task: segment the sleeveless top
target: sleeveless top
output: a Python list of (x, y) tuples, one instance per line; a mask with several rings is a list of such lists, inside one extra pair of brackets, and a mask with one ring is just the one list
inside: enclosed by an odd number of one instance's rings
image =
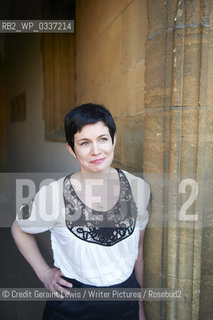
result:
[[(35, 197), (31, 205), (26, 209), (23, 205), (17, 215), (17, 220), (21, 228), (26, 232), (34, 234), (50, 230), (51, 234), (51, 243), (54, 261), (54, 266), (59, 268), (65, 277), (71, 278), (89, 285), (100, 286), (109, 286), (121, 283), (127, 279), (132, 273), (138, 253), (138, 246), (140, 233), (146, 226), (149, 217), (147, 207), (150, 195), (150, 189), (147, 183), (142, 179), (120, 169), (116, 169), (118, 173), (120, 185), (120, 193), (117, 201), (111, 209), (107, 211), (99, 211), (93, 210), (81, 201), (73, 188), (74, 182), (70, 180), (71, 174), (40, 188)], [(112, 193), (112, 189), (109, 187), (109, 197)]]

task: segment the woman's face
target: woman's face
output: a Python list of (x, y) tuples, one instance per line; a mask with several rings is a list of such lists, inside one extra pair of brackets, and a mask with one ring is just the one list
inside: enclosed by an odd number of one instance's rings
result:
[(67, 147), (69, 151), (79, 162), (82, 172), (88, 173), (92, 173), (107, 172), (113, 160), (115, 143), (116, 143), (116, 137), (114, 137), (114, 144), (112, 144), (112, 140), (109, 131), (108, 127), (101, 121), (94, 124), (85, 125), (80, 132), (77, 132), (74, 136), (74, 146), (75, 154), (71, 148), (67, 143)]

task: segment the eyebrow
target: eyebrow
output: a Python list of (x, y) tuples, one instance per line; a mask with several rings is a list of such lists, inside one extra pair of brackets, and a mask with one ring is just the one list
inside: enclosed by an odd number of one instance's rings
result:
[[(76, 141), (79, 142), (85, 140), (91, 140), (88, 138), (82, 138)], [(109, 134), (105, 133), (107, 134), (102, 134), (99, 136), (97, 137), (100, 138), (105, 136), (109, 136)]]

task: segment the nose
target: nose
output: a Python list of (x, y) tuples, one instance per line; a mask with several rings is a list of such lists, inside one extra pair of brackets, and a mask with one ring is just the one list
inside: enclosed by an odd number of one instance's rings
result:
[(100, 147), (98, 143), (96, 142), (95, 141), (92, 145), (92, 150), (91, 151), (92, 155), (96, 155), (100, 154), (101, 150), (100, 152)]

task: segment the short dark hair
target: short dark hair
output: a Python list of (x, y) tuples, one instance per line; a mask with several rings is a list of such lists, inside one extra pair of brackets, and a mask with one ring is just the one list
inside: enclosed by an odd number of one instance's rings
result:
[(112, 143), (114, 143), (114, 137), (116, 130), (116, 126), (112, 116), (108, 109), (107, 109), (102, 105), (90, 103), (86, 103), (88, 104), (83, 104), (76, 107), (67, 114), (64, 119), (64, 127), (66, 139), (67, 142), (74, 151), (74, 136), (78, 131), (79, 133), (84, 126), (90, 124), (94, 124), (100, 121), (104, 122), (104, 124), (108, 127), (110, 135), (112, 139)]

